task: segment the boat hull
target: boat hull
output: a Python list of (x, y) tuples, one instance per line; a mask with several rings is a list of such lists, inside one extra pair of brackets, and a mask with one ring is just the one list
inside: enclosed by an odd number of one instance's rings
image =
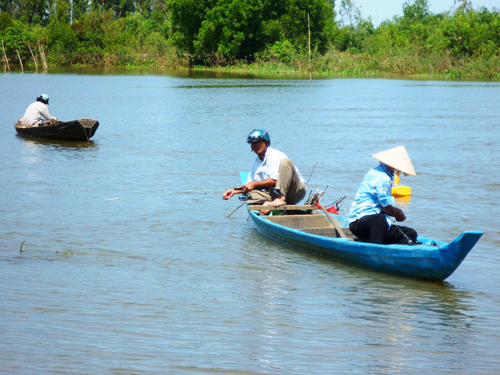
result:
[(450, 243), (438, 242), (422, 237), (418, 239), (424, 244), (415, 246), (401, 245), (381, 245), (362, 242), (347, 238), (335, 238), (307, 233), (299, 229), (295, 229), (274, 223), (266, 216), (262, 216), (253, 211), (249, 211), (250, 216), (261, 234), (281, 243), (315, 254), (342, 262), (385, 273), (413, 278), (429, 280), (445, 280), (455, 271), (483, 234), (479, 231), (472, 231), (464, 232)]
[(15, 124), (15, 128), (18, 134), (24, 137), (71, 141), (89, 141), (94, 135), (99, 125), (98, 121), (90, 119), (80, 119), (66, 122), (48, 122), (43, 126), (39, 126), (35, 127), (22, 125), (19, 121)]

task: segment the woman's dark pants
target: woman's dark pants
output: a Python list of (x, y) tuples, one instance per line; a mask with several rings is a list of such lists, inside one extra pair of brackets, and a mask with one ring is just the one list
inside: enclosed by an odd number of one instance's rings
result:
[(350, 223), (349, 228), (354, 235), (363, 240), (368, 240), (372, 243), (381, 244), (408, 244), (407, 236), (415, 244), (417, 240), (417, 233), (414, 229), (407, 227), (394, 224), (393, 223), (389, 229), (385, 214), (381, 213), (382, 214), (377, 214), (365, 216), (354, 222)]

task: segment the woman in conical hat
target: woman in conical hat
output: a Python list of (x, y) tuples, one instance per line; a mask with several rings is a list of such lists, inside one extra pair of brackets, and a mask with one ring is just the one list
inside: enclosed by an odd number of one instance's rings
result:
[(373, 157), (390, 167), (391, 167), (408, 175), (416, 176), (415, 171), (409, 156), (404, 146), (399, 146), (373, 155)]
[(350, 211), (350, 228), (352, 233), (359, 238), (378, 244), (414, 244), (417, 240), (417, 232), (411, 228), (392, 224), (391, 217), (395, 218), (400, 223), (407, 218), (402, 210), (393, 206), (395, 201), (391, 194), (395, 172), (400, 171), (408, 175), (417, 176), (404, 145), (372, 155), (381, 163), (376, 167), (370, 170), (365, 176)]

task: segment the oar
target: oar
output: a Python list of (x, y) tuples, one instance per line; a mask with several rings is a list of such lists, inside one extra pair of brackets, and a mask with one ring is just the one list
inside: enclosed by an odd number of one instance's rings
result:
[(344, 238), (348, 238), (342, 230), (341, 225), (337, 220), (338, 219), (334, 219), (330, 213), (326, 210), (325, 206), (318, 204), (320, 203), (315, 203), (315, 205), (321, 209), (325, 214), (330, 222), (335, 228), (338, 232), (341, 237)]

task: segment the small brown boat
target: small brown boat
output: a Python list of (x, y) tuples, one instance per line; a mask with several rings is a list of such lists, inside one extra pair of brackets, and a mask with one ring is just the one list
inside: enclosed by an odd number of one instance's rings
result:
[(15, 128), (18, 134), (25, 137), (72, 141), (89, 141), (95, 133), (99, 125), (98, 121), (90, 119), (79, 119), (67, 122), (55, 121), (48, 121), (36, 127), (23, 125), (19, 120), (15, 125)]

